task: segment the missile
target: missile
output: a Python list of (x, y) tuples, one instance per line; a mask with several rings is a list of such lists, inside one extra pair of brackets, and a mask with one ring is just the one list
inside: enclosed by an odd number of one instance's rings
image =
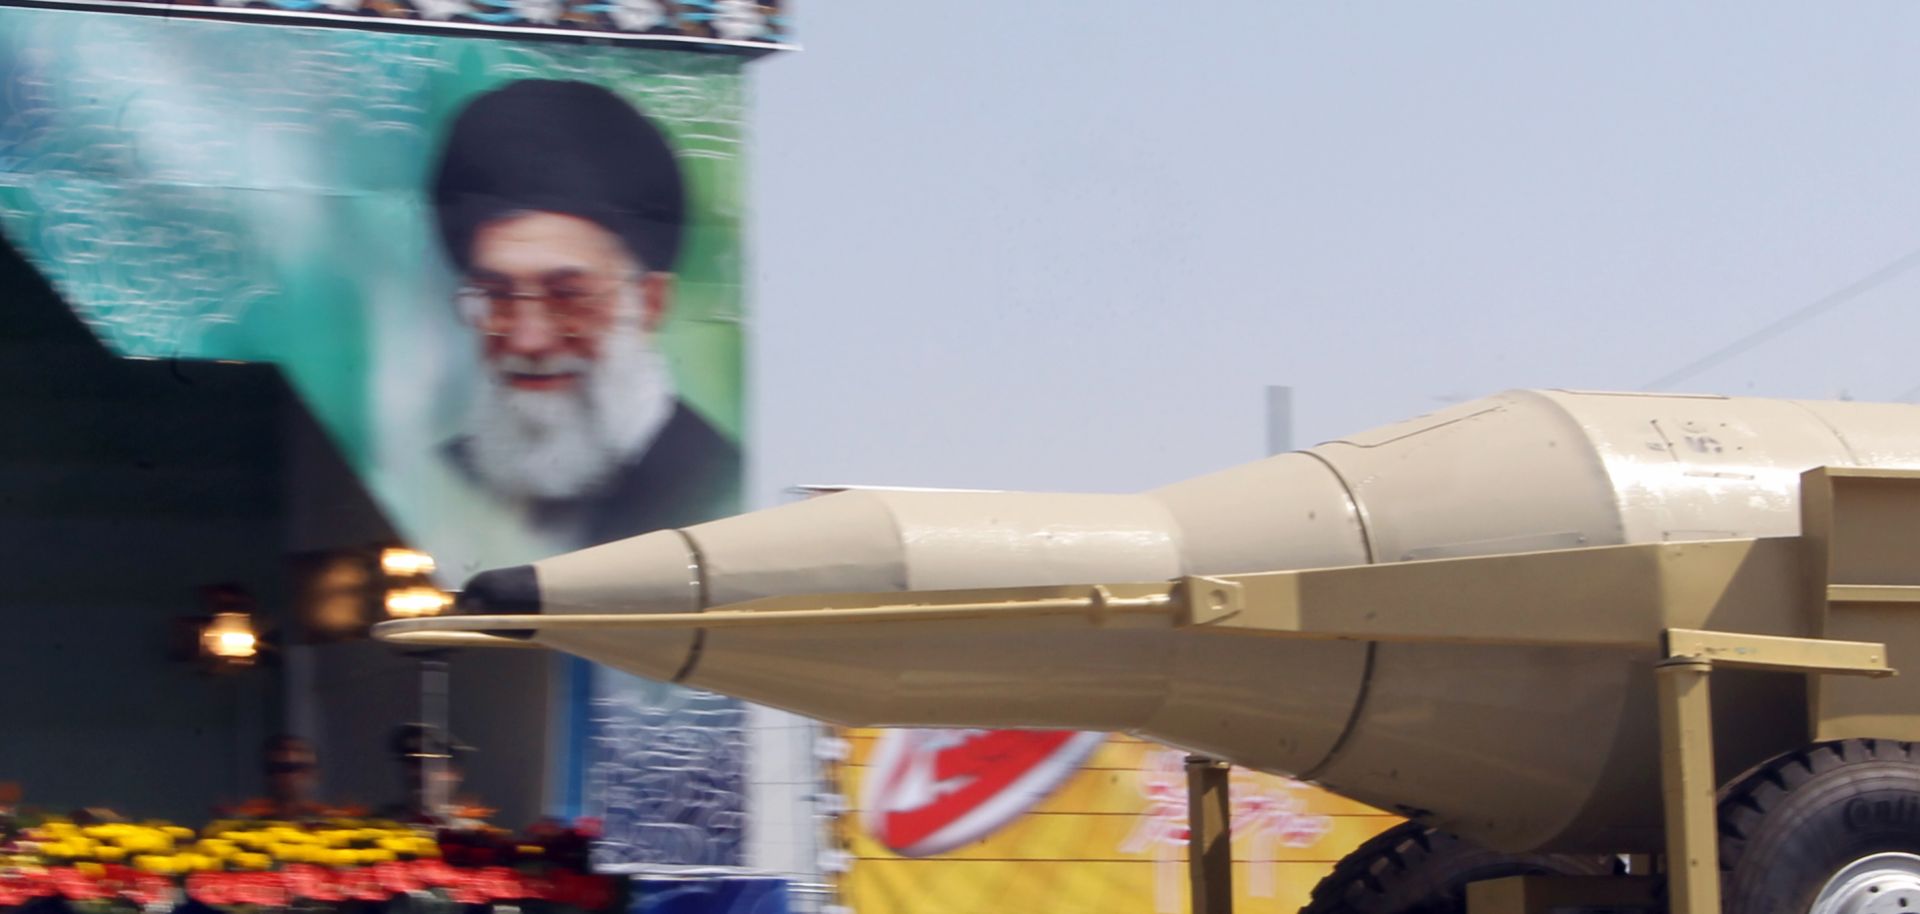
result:
[[(647, 678), (686, 684), (848, 725), (1082, 729), (1126, 732), (1249, 767), (1312, 781), (1360, 801), (1424, 820), (1501, 850), (1657, 850), (1661, 839), (1657, 737), (1651, 650), (1602, 650), (1554, 641), (1552, 631), (1620, 627), (1587, 571), (1534, 581), (1523, 606), (1459, 579), (1442, 591), (1395, 596), (1429, 639), (1368, 637), (1364, 590), (1348, 635), (1323, 638), (1226, 637), (1180, 621), (1179, 608), (1220, 576), (1417, 563), (1643, 544), (1683, 544), (1798, 535), (1801, 473), (1814, 467), (1920, 468), (1920, 406), (1563, 391), (1515, 391), (1153, 490), (1128, 495), (857, 489), (681, 529), (664, 530), (472, 578), (451, 618), (383, 624), (380, 636), (504, 641), (487, 616), (512, 616), (515, 640), (579, 655)], [(1805, 741), (1793, 728), (1741, 724), (1806, 715), (1805, 689), (1789, 678), (1737, 673), (1714, 679), (1720, 765), (1734, 772)], [(1803, 635), (1806, 623), (1785, 610), (1729, 608), (1747, 631)], [(1739, 561), (1736, 573), (1792, 588), (1793, 564), (1759, 551)], [(999, 605), (1006, 588), (1028, 588), (1020, 605)]]

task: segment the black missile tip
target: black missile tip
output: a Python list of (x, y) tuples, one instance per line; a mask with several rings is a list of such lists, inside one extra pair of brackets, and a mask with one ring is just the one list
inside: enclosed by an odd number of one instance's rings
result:
[(462, 614), (502, 614), (515, 615), (540, 613), (542, 609), (536, 570), (531, 564), (482, 571), (471, 578), (456, 599), (455, 611)]

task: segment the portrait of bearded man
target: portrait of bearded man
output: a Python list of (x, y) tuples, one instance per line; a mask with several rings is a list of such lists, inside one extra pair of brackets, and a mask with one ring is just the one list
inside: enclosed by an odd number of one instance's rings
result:
[(463, 324), (472, 330), (483, 383), (464, 431), (442, 446), (441, 453), (468, 482), (521, 510), (530, 526), (583, 546), (699, 521), (729, 509), (740, 481), (740, 449), (678, 397), (667, 357), (659, 348), (660, 330), (671, 310), (688, 208), (685, 181), (668, 138), (635, 107), (605, 88), (575, 81), (523, 80), (483, 94), (466, 105), (448, 130), (429, 189), (444, 250), (461, 278), (455, 301)]

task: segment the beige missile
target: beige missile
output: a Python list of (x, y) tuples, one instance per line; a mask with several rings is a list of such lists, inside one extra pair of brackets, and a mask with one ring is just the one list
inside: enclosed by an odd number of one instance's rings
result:
[[(1553, 391), (1515, 391), (1141, 494), (1111, 495), (854, 490), (682, 529), (662, 531), (475, 577), (460, 596), (461, 614), (549, 615), (554, 625), (528, 621), (518, 636), (646, 677), (691, 685), (849, 725), (1077, 728), (1126, 732), (1262, 770), (1313, 780), (1351, 798), (1421, 818), (1496, 848), (1630, 850), (1660, 846), (1659, 776), (1651, 650), (1595, 650), (1528, 636), (1609, 612), (1579, 579), (1537, 582), (1527, 605), (1501, 607), (1515, 621), (1510, 645), (1446, 639), (1448, 629), (1478, 616), (1472, 588), (1414, 597), (1432, 608), (1432, 641), (1226, 637), (1178, 622), (1162, 589), (1106, 588), (1089, 607), (1086, 585), (1384, 564), (1646, 544), (1793, 536), (1799, 532), (1800, 473), (1814, 467), (1920, 467), (1920, 406)], [(1779, 728), (1740, 726), (1740, 721), (1806, 713), (1797, 680), (1734, 672), (1714, 681), (1722, 769), (1733, 772), (1795, 745)], [(912, 606), (915, 593), (1036, 587), (1042, 598), (1000, 613), (988, 593), (965, 611)], [(1760, 600), (1740, 611), (1741, 629), (1759, 634), (1804, 635), (1807, 622)], [(383, 625), (383, 637), (458, 632), (459, 617)], [(817, 594), (854, 594), (819, 612), (784, 612)], [(668, 613), (680, 618), (658, 627), (620, 621)], [(755, 612), (807, 624), (753, 625)], [(1142, 442), (1159, 448), (1178, 438), (1153, 433)]]

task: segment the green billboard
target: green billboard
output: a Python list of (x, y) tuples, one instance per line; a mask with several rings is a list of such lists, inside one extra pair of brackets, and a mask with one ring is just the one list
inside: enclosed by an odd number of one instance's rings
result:
[[(620, 491), (620, 472), (661, 428), (566, 429), (569, 413), (659, 412), (663, 389), (723, 465), (741, 426), (741, 59), (709, 54), (182, 21), (0, 7), (0, 229), (42, 269), (105, 343), (124, 356), (277, 362), (409, 540), (433, 552), (456, 580), (465, 570), (515, 562), (731, 509), (731, 491), (710, 491), (680, 519), (637, 510), (629, 529), (580, 519), (576, 502), (642, 494)], [(564, 288), (524, 275), (516, 288), (477, 288), (469, 251), (450, 252), (447, 222), (501, 215), (518, 205), (555, 207), (604, 235), (615, 211), (654, 205), (642, 180), (624, 180), (630, 200), (595, 199), (598, 184), (625, 179), (630, 137), (602, 124), (610, 100), (625, 104), (633, 123), (653, 128), (673, 157), (660, 181), (679, 181), (682, 199), (673, 263), (638, 265), (665, 280), (583, 275)], [(631, 386), (648, 386), (649, 397), (615, 404), (607, 382), (583, 371), (573, 397), (540, 397), (529, 379), (499, 370), (498, 326), (475, 320), (474, 295), (499, 291), (522, 312), (552, 312), (526, 295), (575, 296), (614, 278), (643, 287), (641, 313), (627, 333), (598, 333), (593, 345), (642, 364), (621, 366)], [(475, 174), (476, 186), (435, 192), (434, 180), (451, 166)], [(460, 195), (498, 200), (500, 211), (455, 217)], [(493, 120), (456, 136), (457, 117), (470, 109)], [(534, 452), (524, 469), (498, 453), (518, 446)], [(678, 480), (667, 479), (656, 494), (684, 503)], [(517, 422), (496, 419), (519, 401), (527, 408)], [(708, 466), (684, 467), (710, 490)], [(591, 346), (558, 352), (594, 362)], [(484, 149), (522, 138), (483, 162)]]
[[(689, 524), (736, 510), (740, 480), (743, 58), (687, 51), (248, 24), (0, 6), (0, 227), (110, 349), (129, 358), (250, 360), (277, 364), (405, 538), (438, 558), (444, 581), (654, 529)], [(737, 705), (660, 691), (605, 674), (573, 694), (574, 711), (627, 734), (686, 721), (660, 708), (682, 708), (719, 730), (738, 730)], [(700, 771), (702, 798), (739, 792), (738, 739), (711, 739), (713, 758), (601, 758), (606, 766), (641, 764)], [(737, 863), (727, 838), (670, 862)], [(736, 797), (701, 801), (702, 821), (738, 822)], [(576, 731), (570, 759), (588, 759), (589, 729)], [(626, 783), (616, 770), (575, 780)]]

